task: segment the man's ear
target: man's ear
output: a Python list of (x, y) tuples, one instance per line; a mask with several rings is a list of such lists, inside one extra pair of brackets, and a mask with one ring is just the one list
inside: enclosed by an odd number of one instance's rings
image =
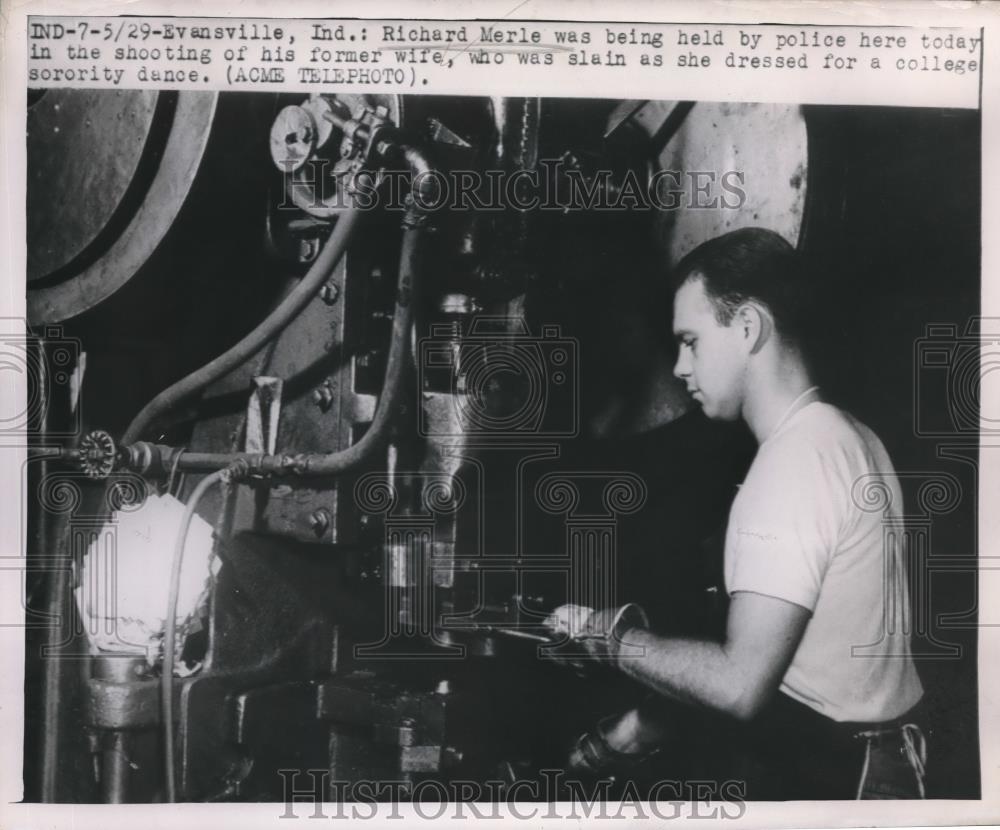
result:
[(774, 330), (773, 321), (768, 311), (757, 303), (743, 303), (737, 312), (737, 321), (743, 330), (747, 342), (751, 344), (750, 353), (754, 354), (758, 353), (771, 337)]

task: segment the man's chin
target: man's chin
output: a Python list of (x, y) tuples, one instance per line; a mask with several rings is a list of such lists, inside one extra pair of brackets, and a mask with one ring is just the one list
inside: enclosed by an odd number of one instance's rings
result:
[(723, 411), (710, 403), (706, 403), (704, 400), (696, 399), (703, 412), (708, 419), (715, 421), (733, 422), (739, 419), (739, 412), (731, 413)]

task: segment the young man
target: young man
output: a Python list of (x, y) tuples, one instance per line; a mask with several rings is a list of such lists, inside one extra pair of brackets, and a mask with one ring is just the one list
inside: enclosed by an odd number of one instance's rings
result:
[[(915, 797), (923, 795), (924, 739), (908, 716), (923, 694), (910, 652), (905, 571), (899, 552), (886, 544), (885, 526), (902, 515), (900, 487), (891, 462), (878, 436), (846, 413), (823, 401), (803, 351), (808, 291), (794, 249), (777, 234), (753, 227), (732, 232), (697, 247), (677, 267), (673, 328), (680, 350), (674, 371), (710, 419), (744, 420), (759, 443), (758, 453), (733, 503), (726, 534), (724, 572), (730, 602), (726, 633), (722, 643), (664, 636), (634, 622), (639, 616), (612, 609), (559, 608), (548, 623), (556, 631), (569, 634), (587, 657), (609, 663), (666, 698), (717, 711), (732, 718), (734, 747), (741, 747), (749, 799)], [(636, 757), (663, 741), (663, 730), (646, 708), (630, 712), (578, 743), (576, 762), (598, 770), (605, 761)], [(884, 511), (864, 510), (858, 487), (880, 486), (889, 503)]]

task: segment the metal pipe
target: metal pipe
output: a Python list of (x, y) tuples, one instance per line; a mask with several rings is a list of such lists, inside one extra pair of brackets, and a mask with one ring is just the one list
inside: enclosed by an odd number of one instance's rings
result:
[(112, 804), (119, 804), (126, 803), (128, 799), (128, 783), (129, 773), (128, 750), (125, 733), (118, 731), (113, 731), (104, 738), (110, 745), (105, 748), (102, 753), (101, 775), (102, 797), (103, 803)]
[(413, 306), (419, 270), (420, 243), (425, 225), (421, 217), (413, 217), (408, 214), (409, 221), (405, 221), (390, 345), (383, 385), (372, 423), (359, 442), (341, 451), (327, 454), (307, 455), (294, 465), (295, 472), (310, 475), (334, 475), (359, 466), (387, 439), (392, 418), (396, 414), (403, 389), (413, 315)]
[(405, 159), (410, 169), (411, 179), (411, 188), (418, 207), (440, 207), (441, 191), (437, 176), (431, 175), (433, 169), (429, 160), (423, 152), (416, 147), (405, 145), (402, 148)]
[(138, 440), (157, 418), (206, 386), (241, 365), (281, 332), (305, 307), (329, 279), (351, 241), (361, 216), (361, 209), (352, 206), (340, 216), (329, 239), (320, 254), (303, 279), (262, 323), (229, 350), (161, 392), (146, 405), (132, 421), (122, 437), (122, 444), (131, 444)]
[(547, 644), (557, 644), (562, 641), (559, 639), (537, 634), (519, 629), (506, 628), (495, 626), (486, 626), (485, 628), (491, 633)]
[(161, 678), (161, 710), (162, 716), (166, 795), (167, 802), (176, 802), (175, 760), (173, 710), (173, 685), (174, 657), (176, 638), (176, 617), (180, 586), (181, 570), (186, 539), (197, 505), (208, 490), (225, 479), (226, 472), (221, 470), (207, 476), (198, 483), (187, 502), (175, 542), (171, 569), (164, 639), (164, 654)]
[[(50, 517), (44, 518), (43, 541), (47, 543), (52, 529), (48, 526), (51, 521), (55, 526), (55, 535), (50, 548), (55, 554), (59, 566), (52, 569), (45, 610), (49, 619), (61, 621), (58, 625), (48, 625), (44, 635), (44, 654), (47, 659), (42, 659), (43, 706), (42, 719), (43, 724), (40, 780), (40, 801), (47, 803), (56, 802), (59, 798), (57, 773), (61, 766), (61, 750), (65, 737), (65, 714), (62, 706), (65, 677), (70, 664), (60, 653), (63, 649), (67, 630), (73, 609), (71, 576), (73, 529), (69, 516), (63, 514), (54, 522)], [(46, 517), (47, 511), (41, 510), (38, 515)]]
[[(390, 347), (383, 386), (372, 423), (359, 442), (341, 451), (325, 454), (268, 455), (241, 453), (200, 453), (182, 452), (178, 458), (173, 448), (144, 444), (134, 445), (127, 452), (140, 463), (154, 463), (161, 467), (176, 466), (178, 470), (193, 471), (219, 470), (238, 462), (249, 473), (315, 476), (336, 475), (355, 468), (369, 459), (388, 437), (392, 417), (398, 407), (403, 387), (413, 314), (413, 301), (419, 269), (420, 242), (423, 226), (421, 218), (411, 218), (405, 224)], [(148, 462), (139, 462), (144, 458), (152, 460)]]
[[(100, 738), (102, 749), (102, 759), (100, 768), (102, 797), (104, 803), (127, 803), (129, 799), (131, 737), (125, 730), (115, 729), (107, 730), (102, 728)], [(110, 653), (103, 653), (92, 659), (91, 674), (93, 678), (118, 684), (130, 684), (147, 675), (145, 658), (129, 654), (114, 655)]]

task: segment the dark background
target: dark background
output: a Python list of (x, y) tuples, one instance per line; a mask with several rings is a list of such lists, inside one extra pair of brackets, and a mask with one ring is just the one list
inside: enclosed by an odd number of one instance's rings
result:
[[(956, 345), (950, 367), (921, 367), (918, 356), (929, 325), (952, 325), (961, 336), (980, 311), (981, 129), (979, 112), (872, 108), (824, 109), (815, 114), (834, 123), (825, 140), (833, 143), (831, 155), (842, 152), (843, 189), (839, 212), (808, 228), (804, 249), (822, 259), (828, 306), (823, 331), (820, 375), (824, 391), (873, 428), (882, 439), (900, 473), (951, 473), (961, 482), (961, 496), (953, 512), (932, 517), (930, 557), (966, 557), (977, 554), (977, 433), (959, 428), (950, 435), (919, 435), (918, 424), (947, 424), (958, 391), (944, 380), (962, 372), (964, 392), (978, 401), (978, 370), (965, 374), (967, 365), (978, 365), (979, 339), (975, 335)], [(931, 723), (929, 790), (946, 797), (977, 797), (979, 793), (977, 719), (976, 574), (965, 568), (954, 574), (932, 573), (929, 578), (930, 637), (960, 647), (960, 657), (929, 657), (918, 661)], [(904, 478), (907, 515), (919, 512), (912, 489)], [(938, 457), (946, 446), (971, 462)], [(967, 613), (963, 621), (943, 621), (939, 615)]]

